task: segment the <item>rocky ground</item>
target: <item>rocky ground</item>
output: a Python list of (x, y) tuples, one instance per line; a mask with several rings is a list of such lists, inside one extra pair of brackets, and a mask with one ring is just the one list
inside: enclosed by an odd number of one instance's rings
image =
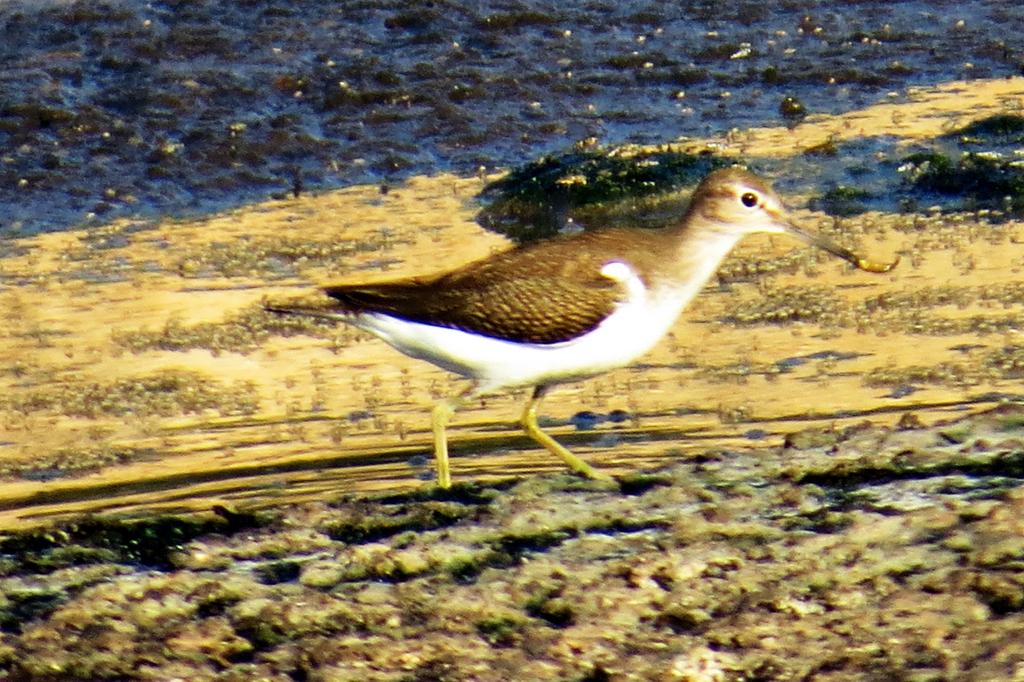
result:
[(894, 428), (814, 429), (792, 435), (784, 447), (707, 451), (664, 468), (621, 477), (614, 485), (551, 475), (398, 494), (354, 495), (252, 515), (222, 508), (189, 517), (91, 518), (8, 537), (0, 545), (0, 673), (9, 680), (120, 679), (256, 680), (985, 680), (1024, 679), (1024, 440), (1024, 408), (1009, 404), (982, 414), (925, 429), (910, 413)]

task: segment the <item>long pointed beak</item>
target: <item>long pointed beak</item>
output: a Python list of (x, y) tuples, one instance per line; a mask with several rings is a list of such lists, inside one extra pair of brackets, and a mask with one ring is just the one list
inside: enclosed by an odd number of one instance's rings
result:
[(806, 243), (824, 250), (849, 262), (859, 269), (874, 273), (884, 273), (890, 271), (899, 263), (900, 259), (898, 255), (891, 263), (884, 263), (868, 260), (841, 246), (821, 235), (809, 233), (797, 227), (787, 220), (778, 223), (786, 233)]

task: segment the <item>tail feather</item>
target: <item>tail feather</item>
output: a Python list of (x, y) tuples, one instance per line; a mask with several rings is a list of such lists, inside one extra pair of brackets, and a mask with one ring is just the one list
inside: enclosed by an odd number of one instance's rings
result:
[(342, 319), (346, 317), (346, 311), (324, 307), (307, 306), (297, 305), (282, 305), (265, 303), (262, 308), (268, 312), (281, 315), (290, 315), (321, 318), (325, 319), (336, 320)]
[(415, 317), (431, 304), (433, 292), (418, 281), (411, 280), (377, 285), (347, 285), (326, 287), (320, 290), (325, 296), (312, 300), (288, 301), (281, 303), (264, 302), (264, 309), (275, 314), (312, 316), (340, 320), (366, 312), (392, 314), (402, 317)]
[(335, 286), (323, 288), (323, 293), (333, 299), (338, 307), (349, 312), (397, 311), (406, 306), (415, 305), (422, 300), (429, 290), (418, 283), (397, 282), (366, 286)]

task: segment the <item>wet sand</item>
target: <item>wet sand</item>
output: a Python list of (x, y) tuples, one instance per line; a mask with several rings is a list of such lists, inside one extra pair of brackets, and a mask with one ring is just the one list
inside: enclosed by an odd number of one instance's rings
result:
[[(15, 241), (0, 265), (5, 285), (0, 300), (12, 324), (0, 332), (0, 352), (16, 360), (0, 378), (4, 443), (0, 452), (0, 521), (11, 530), (70, 512), (145, 507), (170, 509), (207, 508), (214, 503), (271, 503), (329, 493), (416, 487), (430, 474), (428, 412), (432, 400), (460, 389), (462, 381), (351, 329), (282, 329), (258, 310), (261, 300), (301, 295), (326, 282), (384, 279), (445, 270), (508, 246), (473, 223), (473, 202), (483, 179), (420, 178), (382, 194), (377, 187), (362, 187), (256, 206), (192, 223), (171, 223), (138, 232), (117, 224), (101, 231), (62, 233)], [(543, 409), (559, 434), (597, 465), (621, 472), (703, 448), (754, 442), (772, 445), (801, 425), (844, 424), (867, 418), (890, 425), (911, 409), (927, 421), (996, 403), (1001, 394), (1019, 395), (1014, 366), (1019, 316), (1020, 222), (988, 220), (972, 214), (894, 215), (869, 213), (843, 220), (798, 210), (800, 224), (823, 231), (879, 260), (902, 254), (901, 266), (884, 275), (855, 272), (846, 264), (781, 238), (755, 237), (744, 242), (663, 343), (637, 366), (556, 390)], [(885, 128), (898, 110), (886, 105), (789, 130), (753, 131), (734, 150), (760, 155), (768, 148), (796, 153), (844, 130), (915, 136), (940, 132), (936, 122), (952, 102), (986, 100), (995, 108), (1024, 93), (1020, 80), (950, 85), (899, 108), (899, 127)], [(460, 412), (453, 424), (456, 477), (475, 478), (559, 469), (512, 426), (524, 398), (521, 392), (495, 396)], [(577, 432), (567, 421), (583, 410), (606, 415), (615, 409), (629, 413), (626, 421)], [(291, 479), (313, 468), (323, 475), (310, 490)]]
[[(462, 382), (349, 329), (287, 327), (258, 311), (261, 300), (303, 294), (319, 283), (392, 278), (447, 269), (507, 246), (474, 224), (472, 199), (486, 180), (440, 175), (389, 188), (359, 187), (263, 204), (192, 222), (136, 229), (127, 224), (9, 241), (0, 263), (0, 307), (9, 323), (0, 332), (0, 356), (16, 359), (0, 376), (0, 528), (11, 534), (90, 514), (127, 513), (145, 525), (165, 512), (229, 521), (175, 545), (160, 569), (66, 530), (7, 538), (0, 667), (16, 679), (119, 678), (510, 679), (513, 670), (541, 679), (1007, 679), (1023, 670), (1020, 493), (1021, 266), (1022, 222), (975, 213), (865, 214), (840, 220), (802, 209), (796, 219), (878, 260), (901, 254), (901, 266), (886, 275), (867, 274), (779, 237), (745, 241), (666, 338), (640, 365), (556, 390), (543, 407), (553, 434), (592, 464), (624, 478), (617, 487), (576, 481), (512, 427), (525, 394), (497, 395), (459, 413), (451, 428), (454, 479), (473, 483), (446, 496), (430, 493), (429, 405)], [(795, 154), (834, 135), (887, 134), (911, 140), (939, 134), (968, 101), (973, 115), (1021, 105), (1024, 80), (956, 83), (891, 104), (785, 129), (761, 129), (702, 143), (731, 154)], [(579, 430), (570, 421), (583, 410), (606, 416), (617, 409), (628, 417)]]

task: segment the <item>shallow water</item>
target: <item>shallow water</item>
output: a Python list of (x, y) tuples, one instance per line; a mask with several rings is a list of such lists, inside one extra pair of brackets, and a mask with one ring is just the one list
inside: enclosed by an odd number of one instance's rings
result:
[(393, 183), (417, 174), (494, 172), (590, 138), (604, 144), (657, 143), (800, 121), (802, 115), (837, 114), (889, 99), (905, 102), (908, 87), (1020, 75), (1023, 62), (1018, 45), (1024, 10), (1017, 2), (790, 3), (786, 2), (688, 3), (572, 1), (553, 6), (530, 2), (433, 3), (413, 9), (401, 2), (234, 3), (124, 0), (120, 2), (6, 2), (0, 10), (0, 238), (103, 224), (124, 216), (154, 222), (168, 215), (191, 216), (278, 196), (357, 183)]
[[(21, 239), (0, 262), (0, 302), (10, 323), (0, 334), (3, 441), (0, 445), (0, 525), (10, 529), (82, 511), (207, 509), (216, 504), (260, 507), (339, 493), (421, 486), (433, 474), (428, 431), (430, 403), (460, 389), (463, 382), (347, 328), (287, 327), (257, 311), (260, 299), (298, 295), (325, 281), (387, 278), (449, 269), (507, 245), (475, 224), (472, 199), (485, 180), (441, 176), (413, 179), (387, 193), (368, 186), (274, 202), (189, 223), (171, 222), (141, 231), (129, 222), (102, 229)], [(1022, 397), (1021, 298), (1018, 281), (1023, 264), (1021, 222), (975, 214), (864, 214), (840, 220), (801, 210), (796, 218), (878, 260), (901, 254), (901, 266), (883, 276), (851, 271), (848, 265), (779, 238), (753, 237), (744, 242), (665, 340), (637, 366), (555, 390), (542, 409), (553, 434), (599, 468), (622, 473), (713, 451), (757, 451), (805, 428), (871, 422), (893, 426), (908, 412), (927, 423)], [(513, 428), (526, 394), (495, 395), (458, 413), (451, 427), (455, 479), (483, 479), (562, 468)], [(940, 124), (938, 113), (970, 100), (975, 114), (1024, 94), (1013, 82), (995, 81), (919, 95), (920, 103), (901, 105), (901, 127), (923, 137)], [(765, 155), (785, 142), (810, 145), (835, 130), (857, 131), (852, 122), (891, 119), (890, 109), (882, 107), (789, 129), (753, 130), (737, 144)], [(309, 237), (310, 224), (323, 226), (319, 237)]]

